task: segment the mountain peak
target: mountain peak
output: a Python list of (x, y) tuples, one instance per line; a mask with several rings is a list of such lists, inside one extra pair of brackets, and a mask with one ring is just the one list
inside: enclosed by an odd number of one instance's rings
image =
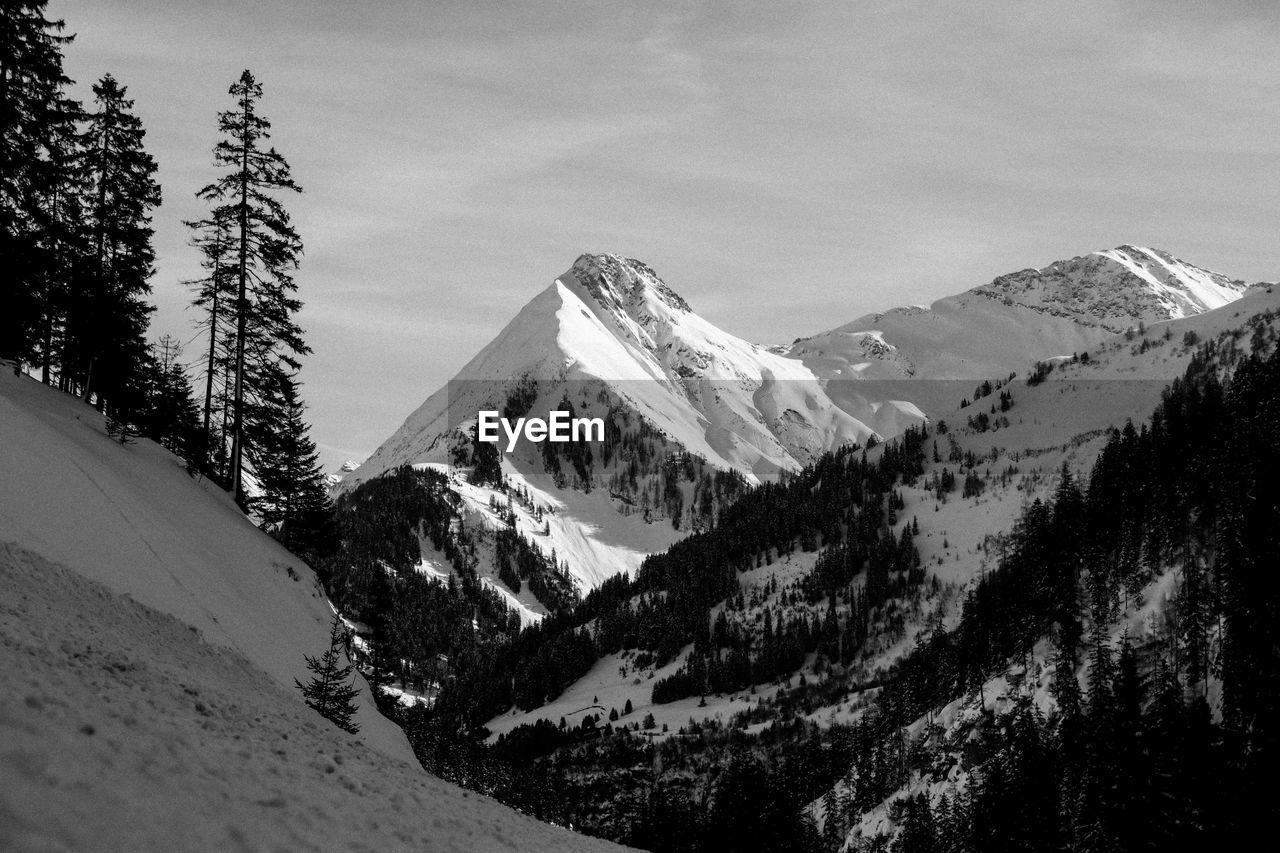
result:
[(1172, 260), (1172, 255), (1161, 250), (1134, 244), (1123, 244), (1112, 249), (1099, 251), (1093, 254), (1106, 255), (1110, 253), (1143, 254), (1154, 256), (1160, 256), (1166, 259)]
[(638, 260), (608, 253), (599, 255), (581, 254), (574, 263), (570, 272), (590, 295), (602, 304), (625, 311), (645, 301), (646, 294), (650, 294), (669, 308), (682, 312), (691, 312), (691, 307), (683, 298), (663, 282), (649, 266)]
[(1040, 269), (1028, 269), (1004, 275), (972, 292), (1024, 305), (1031, 308), (1075, 315), (1085, 322), (1098, 322), (1118, 330), (1141, 319), (1149, 322), (1187, 317), (1220, 307), (1240, 297), (1245, 288), (1244, 283), (1188, 263), (1160, 249), (1124, 244), (1117, 247), (1051, 263)]

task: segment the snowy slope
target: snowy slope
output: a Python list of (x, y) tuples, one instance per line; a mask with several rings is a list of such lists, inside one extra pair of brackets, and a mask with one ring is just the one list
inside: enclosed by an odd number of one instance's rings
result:
[[(1280, 333), (1280, 286), (1255, 285), (1237, 299), (1214, 310), (1146, 325), (1145, 330), (1110, 337), (1090, 349), (1088, 361), (1059, 361), (1041, 384), (1027, 385), (1026, 372), (1007, 386), (1014, 398), (997, 429), (978, 430), (968, 425), (968, 418), (989, 410), (995, 395), (961, 408), (956, 404), (940, 415), (952, 428), (942, 446), (943, 462), (926, 462), (925, 480), (944, 465), (955, 471), (958, 466), (946, 457), (951, 439), (958, 453), (971, 453), (979, 460), (975, 470), (987, 482), (981, 496), (966, 499), (955, 493), (942, 503), (926, 488), (903, 488), (903, 517), (919, 519), (921, 534), (917, 540), (930, 575), (946, 587), (968, 588), (994, 561), (999, 535), (1009, 531), (1025, 507), (1037, 497), (1046, 498), (1058, 485), (1058, 472), (1064, 463), (1079, 477), (1087, 475), (1105, 443), (1109, 428), (1147, 421), (1170, 381), (1183, 375), (1193, 355), (1204, 342), (1216, 342), (1220, 358), (1230, 361), (1230, 352), (1247, 353), (1257, 346), (1273, 346)], [(1027, 663), (1011, 666), (1009, 671), (909, 727), (910, 736), (918, 737), (928, 721), (939, 727), (947, 743), (964, 744), (982, 707), (997, 714), (1007, 709), (1016, 695), (1029, 695), (1044, 712), (1054, 705), (1047, 687), (1054, 677), (1054, 649), (1041, 643)], [(1111, 627), (1113, 642), (1123, 634), (1140, 641), (1158, 625), (1181, 572), (1175, 568), (1160, 575), (1133, 597)], [(896, 833), (898, 827), (888, 818), (890, 802), (925, 791), (936, 799), (945, 790), (964, 786), (964, 775), (951, 766), (947, 774), (916, 776), (851, 830), (850, 842)], [(957, 594), (947, 610), (943, 624), (954, 625), (963, 596)], [(872, 667), (892, 662), (891, 655), (869, 662)], [(831, 709), (819, 709), (813, 718), (821, 722)], [(1209, 696), (1216, 713), (1218, 695)], [(919, 622), (907, 632), (923, 630)], [(820, 802), (811, 809), (820, 816)]]
[(553, 390), (542, 395), (554, 405), (564, 387), (602, 390), (640, 415), (675, 442), (724, 469), (735, 469), (752, 480), (773, 477), (781, 470), (793, 469), (833, 446), (866, 438), (872, 431), (836, 407), (821, 393), (814, 375), (799, 362), (722, 331), (693, 312), (686, 302), (641, 262), (612, 255), (585, 255), (534, 299), (446, 387), (436, 392), (363, 464), (343, 481), (344, 489), (401, 464), (445, 460), (450, 431), (483, 408), (500, 408), (513, 380), (526, 376)]
[[(950, 430), (938, 443), (941, 461), (927, 460), (921, 484), (901, 489), (906, 505), (899, 513), (900, 525), (916, 518), (921, 532), (917, 542), (930, 575), (943, 584), (967, 585), (991, 564), (987, 538), (1008, 532), (1025, 507), (1037, 497), (1046, 497), (1057, 485), (1058, 472), (1064, 462), (1079, 475), (1086, 475), (1106, 441), (1108, 429), (1148, 420), (1170, 382), (1183, 375), (1197, 349), (1203, 342), (1235, 340), (1246, 351), (1254, 327), (1280, 328), (1280, 287), (1259, 285), (1247, 290), (1239, 299), (1205, 313), (1153, 323), (1140, 332), (1110, 336), (1089, 349), (1087, 361), (1060, 361), (1040, 384), (1028, 384), (1029, 366), (1025, 365), (1004, 389), (1011, 395), (1012, 406), (1002, 413), (998, 405), (999, 391), (963, 406), (973, 395), (973, 383), (954, 383), (951, 402), (937, 411), (935, 422), (945, 421)], [(926, 483), (939, 469), (962, 470), (955, 457), (970, 454), (978, 460), (975, 469), (987, 481), (981, 496), (963, 499), (957, 491), (940, 503)], [(994, 424), (984, 431), (969, 423), (982, 413)]]
[[(784, 348), (763, 348), (729, 334), (702, 319), (644, 263), (611, 255), (585, 255), (530, 303), (445, 387), (435, 393), (363, 464), (337, 485), (342, 491), (401, 464), (452, 464), (480, 409), (501, 409), (521, 381), (537, 383), (531, 413), (548, 412), (568, 397), (578, 414), (606, 416), (621, 410), (638, 416), (670, 442), (674, 451), (690, 450), (718, 468), (739, 471), (750, 482), (772, 479), (843, 443), (899, 434), (905, 427), (950, 410), (981, 379), (1004, 377), (1038, 359), (1084, 351), (1130, 327), (1193, 315), (1228, 304), (1245, 290), (1243, 283), (1193, 266), (1157, 250), (1124, 246), (997, 278), (988, 285), (921, 307), (901, 308), (867, 317)], [(551, 534), (533, 541), (566, 560), (581, 589), (616, 573), (633, 569), (648, 551), (671, 544), (672, 534), (654, 535), (618, 501), (582, 500), (580, 491), (554, 485), (534, 447), (524, 446), (505, 458), (514, 484), (544, 494), (558, 508)]]
[(441, 781), (404, 762), (391, 760), (361, 739), (340, 732), (298, 701), (296, 690), (284, 687), (236, 651), (203, 641), (191, 626), (17, 546), (0, 544), (0, 701), (0, 851), (422, 850), (431, 851), (543, 850), (548, 851), (620, 850), (614, 845), (540, 823), (483, 796)]
[[(664, 453), (692, 452), (717, 469), (738, 471), (750, 482), (774, 478), (782, 471), (796, 469), (828, 449), (867, 438), (873, 430), (849, 416), (824, 395), (816, 377), (802, 363), (726, 333), (701, 318), (645, 264), (613, 255), (584, 255), (533, 300), (445, 387), (432, 394), (370, 458), (340, 481), (339, 492), (403, 464), (452, 466), (481, 409), (501, 409), (519, 384), (537, 383), (531, 413), (546, 413), (568, 397), (579, 415), (609, 417), (620, 410), (661, 437)], [(646, 554), (668, 547), (681, 534), (664, 518), (648, 518), (625, 499), (600, 490), (616, 471), (595, 470), (592, 490), (557, 486), (535, 447), (525, 444), (503, 457), (504, 472), (510, 485), (539, 496), (540, 505), (553, 511), (546, 534), (526, 536), (534, 545), (564, 561), (584, 592), (614, 574), (633, 571)], [(470, 505), (484, 505), (492, 495), (482, 489), (477, 493), (461, 492)], [(521, 524), (526, 535), (543, 525)]]
[[(800, 340), (786, 349), (824, 379), (829, 395), (856, 417), (866, 418), (867, 407), (890, 400), (909, 399), (928, 414), (936, 413), (946, 387), (930, 384), (954, 380), (996, 379), (1021, 368), (1029, 361), (1082, 351), (1131, 327), (1195, 315), (1227, 305), (1245, 293), (1245, 283), (1194, 266), (1156, 249), (1123, 246), (997, 277), (992, 283), (934, 302), (930, 307), (905, 307), (863, 317), (831, 331)], [(925, 384), (903, 385), (902, 379), (925, 380)], [(874, 386), (859, 386), (865, 380), (882, 380)]]
[(1244, 283), (1194, 266), (1156, 249), (1123, 246), (997, 277), (989, 284), (937, 301), (928, 307), (912, 306), (869, 315), (825, 333), (798, 340), (780, 351), (801, 359), (821, 380), (828, 397), (850, 414), (888, 438), (925, 416), (939, 418), (977, 381), (1002, 378), (1036, 360), (1084, 351), (1131, 327), (1195, 315), (1230, 304), (1246, 291)]
[[(509, 494), (493, 487), (469, 482), (463, 470), (441, 463), (420, 463), (450, 476), (450, 487), (462, 500), (462, 506), (469, 517), (495, 529), (502, 523), (490, 507), (492, 500), (505, 508), (510, 501), (516, 531), (540, 550), (569, 563), (580, 592), (588, 591), (618, 573), (632, 573), (648, 554), (664, 550), (685, 534), (666, 524), (645, 523), (639, 515), (620, 515), (610, 496), (601, 489), (588, 493), (572, 489), (557, 489), (546, 482), (541, 470), (533, 463), (509, 456), (502, 459), (502, 470), (509, 489), (524, 490), (544, 514), (541, 523), (521, 502), (511, 502)], [(524, 622), (539, 621), (547, 611), (528, 593), (520, 594), (518, 609)], [(496, 571), (488, 574), (497, 587)], [(483, 575), (488, 567), (481, 565), (479, 569)], [(509, 594), (504, 585), (499, 591)]]
[[(303, 657), (327, 646), (329, 607), (308, 567), (251, 524), (218, 488), (203, 486), (187, 475), (180, 460), (148, 440), (125, 446), (106, 437), (100, 414), (76, 399), (6, 371), (0, 377), (0, 480), (5, 486), (0, 502), (0, 542), (13, 543), (194, 626), (207, 641), (236, 650), (287, 689), (307, 675)], [(359, 719), (365, 739), (389, 756), (413, 763), (414, 759), (401, 731), (375, 711), (366, 691)]]
[[(1238, 300), (1206, 313), (1152, 324), (1142, 333), (1111, 336), (1091, 349), (1088, 363), (1061, 363), (1039, 385), (1027, 385), (1028, 364), (1008, 386), (1014, 405), (1004, 414), (1009, 424), (982, 431), (967, 426), (967, 419), (988, 409), (998, 394), (960, 407), (961, 398), (972, 397), (973, 382), (944, 383), (952, 395), (938, 414), (951, 428), (939, 442), (941, 461), (926, 460), (924, 475), (916, 485), (897, 488), (905, 503), (895, 533), (914, 521), (920, 527), (916, 542), (930, 580), (937, 580), (919, 602), (904, 602), (906, 616), (900, 634), (872, 641), (850, 672), (850, 683), (866, 683), (912, 648), (917, 637), (940, 618), (945, 626), (955, 624), (966, 588), (995, 564), (999, 537), (1011, 530), (1027, 505), (1052, 493), (1064, 461), (1078, 476), (1087, 474), (1106, 440), (1105, 430), (1148, 419), (1170, 381), (1183, 374), (1200, 342), (1236, 338), (1245, 349), (1256, 325), (1280, 330), (1280, 286), (1254, 286)], [(583, 709), (593, 697), (607, 710), (631, 699), (637, 715), (652, 712), (674, 730), (689, 719), (729, 719), (733, 713), (776, 694), (776, 686), (762, 685), (748, 695), (693, 698), (665, 705), (651, 705), (652, 682), (678, 669), (679, 659), (660, 669), (631, 666), (625, 654), (600, 660), (590, 672), (545, 706), (524, 713), (514, 708), (487, 723), (494, 736), (541, 719), (553, 722)], [(974, 454), (985, 486), (981, 495), (965, 499), (957, 489), (940, 502), (928, 483), (940, 469), (961, 470), (950, 457), (953, 442), (956, 455)], [(747, 600), (772, 580), (785, 588), (811, 569), (815, 555), (799, 553), (739, 576)], [(862, 707), (852, 694), (836, 705), (814, 708), (807, 717), (815, 723), (848, 722)], [(764, 607), (779, 608), (777, 593), (748, 610), (747, 619), (758, 621)], [(1001, 703), (1002, 690), (994, 684), (985, 691), (988, 704)], [(822, 674), (805, 669), (806, 678), (821, 680)], [(826, 603), (820, 602), (813, 615), (822, 616)]]
[[(1011, 386), (1015, 405), (1007, 415), (1010, 425), (999, 430), (962, 436), (962, 446), (981, 455), (995, 448), (1011, 452), (1027, 452), (1066, 442), (1111, 426), (1121, 426), (1127, 418), (1138, 422), (1150, 416), (1167, 384), (1183, 374), (1200, 342), (1239, 336), (1245, 349), (1253, 324), (1272, 325), (1280, 305), (1280, 287), (1261, 285), (1249, 288), (1241, 298), (1209, 312), (1147, 325), (1142, 331), (1108, 337), (1088, 349), (1088, 361), (1059, 360), (1040, 386), (1025, 385), (1026, 369)], [(992, 400), (985, 400), (982, 407), (957, 408), (954, 402), (942, 416), (952, 423), (962, 422), (969, 416), (985, 410)]]
[(340, 733), (304, 705), (293, 681), (308, 676), (302, 657), (325, 649), (331, 611), (310, 569), (251, 524), (219, 491), (190, 478), (177, 458), (148, 440), (124, 446), (106, 436), (101, 417), (93, 408), (5, 368), (0, 375), (0, 680), (7, 685), (0, 713), (0, 849), (354, 849), (367, 845), (437, 850), (492, 849), (516, 846), (548, 850), (616, 848), (538, 822), (423, 773), (400, 729), (376, 712), (362, 680), (357, 737)]

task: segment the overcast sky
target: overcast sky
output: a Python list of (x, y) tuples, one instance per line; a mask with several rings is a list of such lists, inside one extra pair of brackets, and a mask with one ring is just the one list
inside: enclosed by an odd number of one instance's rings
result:
[(182, 221), (202, 213), (193, 193), (211, 179), (216, 113), (230, 104), (225, 90), (245, 67), (265, 85), (265, 112), (305, 194), (287, 200), (307, 249), (298, 280), (312, 355), (304, 366), (305, 395), (326, 466), (368, 454), (582, 252), (614, 252), (644, 260), (711, 322), (756, 342), (789, 341), (895, 305), (925, 302), (987, 282), (998, 274), (1125, 243), (1153, 245), (1199, 265), (1250, 280), (1280, 278), (1280, 4), (1273, 2), (902, 2), (466, 2), (266, 0), (51, 0), (50, 11), (78, 35), (65, 57), (83, 98), (92, 80), (109, 71), (127, 86), (146, 127), (166, 198), (156, 218), (155, 334), (193, 335), (181, 280), (197, 270)]

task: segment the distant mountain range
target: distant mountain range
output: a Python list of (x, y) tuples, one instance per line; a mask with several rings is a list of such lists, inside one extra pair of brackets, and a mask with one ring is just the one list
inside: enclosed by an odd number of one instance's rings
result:
[[(518, 400), (525, 410), (547, 411), (568, 400), (577, 412), (627, 418), (661, 440), (660, 456), (691, 453), (711, 468), (739, 472), (749, 484), (776, 479), (839, 446), (895, 436), (908, 426), (952, 408), (971, 384), (1026, 369), (1037, 360), (1083, 352), (1129, 328), (1198, 314), (1230, 304), (1247, 290), (1245, 282), (1186, 263), (1163, 251), (1127, 245), (1004, 275), (926, 307), (893, 308), (778, 348), (750, 343), (707, 322), (645, 263), (611, 254), (582, 255), (531, 302), (443, 388), (436, 391), (362, 464), (332, 480), (338, 493), (403, 464), (465, 469), (470, 463), (470, 431), (480, 409), (503, 409)], [(504, 459), (509, 485), (536, 491), (557, 508), (555, 529), (540, 544), (564, 560), (583, 591), (615, 573), (634, 569), (645, 554), (665, 547), (695, 520), (674, 518), (657, 507), (637, 519), (638, 496), (647, 497), (645, 476), (625, 495), (615, 488), (620, 470), (598, 459), (572, 483), (552, 475), (537, 448), (523, 447)], [(683, 512), (692, 512), (697, 484), (684, 483)], [(584, 492), (604, 486), (613, 500), (584, 499)]]

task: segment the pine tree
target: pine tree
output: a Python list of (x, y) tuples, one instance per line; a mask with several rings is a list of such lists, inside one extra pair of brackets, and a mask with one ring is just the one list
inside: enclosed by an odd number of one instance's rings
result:
[(1081, 778), (1085, 761), (1085, 724), (1081, 691), (1076, 675), (1074, 659), (1067, 648), (1061, 648), (1058, 655), (1052, 689), (1059, 706), (1059, 716), (1057, 730), (1057, 744), (1061, 770), (1060, 796), (1061, 814), (1069, 817), (1073, 812), (1079, 795)]
[(278, 422), (268, 424), (265, 419), (254, 419), (255, 430), (250, 434), (257, 446), (255, 472), (262, 492), (256, 503), (264, 526), (273, 532), (287, 548), (309, 559), (326, 555), (333, 545), (332, 504), (329, 500), (315, 445), (308, 435), (309, 427), (304, 419), (305, 409), (292, 376), (282, 376), (274, 394), (266, 403), (281, 412)]
[(41, 198), (59, 179), (57, 161), (48, 154), (55, 144), (62, 90), (71, 83), (63, 71), (61, 48), (73, 38), (62, 34), (64, 22), (45, 18), (46, 0), (16, 0), (0, 5), (0, 254), (5, 266), (0, 304), (0, 358), (13, 359), (15, 372), (20, 372), (22, 363), (32, 357), (41, 315), (49, 309), (43, 294), (48, 258), (42, 250), (41, 237), (47, 222)]
[(80, 126), (84, 119), (82, 105), (60, 94), (49, 108), (45, 148), (49, 169), (39, 193), (42, 219), (38, 243), (40, 266), (39, 290), (36, 297), (40, 308), (36, 338), (33, 343), (33, 358), (41, 367), (41, 382), (51, 385), (55, 369), (60, 375), (60, 385), (65, 391), (70, 384), (66, 372), (66, 324), (74, 282), (83, 276), (88, 256), (89, 239), (85, 224), (88, 178)]
[(151, 212), (160, 202), (160, 189), (154, 178), (156, 163), (143, 147), (144, 130), (124, 87), (108, 74), (93, 86), (94, 108), (87, 116), (84, 134), (85, 168), (90, 193), (85, 205), (85, 226), (88, 237), (88, 267), (72, 292), (67, 322), (69, 369), (85, 401), (95, 397), (115, 420), (126, 423), (137, 418), (145, 404), (139, 372), (148, 351), (145, 336), (153, 307), (146, 302), (153, 266)]
[(242, 481), (245, 457), (252, 463), (256, 449), (247, 443), (251, 419), (271, 419), (270, 407), (264, 404), (282, 377), (299, 369), (297, 358), (310, 352), (293, 317), (301, 306), (292, 275), (303, 248), (283, 204), (275, 197), (278, 192), (301, 192), (292, 178), (287, 161), (272, 147), (266, 147), (271, 124), (258, 110), (264, 90), (247, 69), (228, 90), (237, 103), (218, 117), (221, 138), (214, 148), (215, 163), (226, 172), (199, 192), (201, 198), (214, 204), (211, 220), (230, 222), (236, 294), (231, 306), (234, 317), (234, 357), (229, 488), (238, 501), (243, 498)]
[(225, 450), (226, 423), (222, 414), (221, 397), (226, 395), (226, 383), (221, 381), (225, 376), (235, 350), (233, 343), (233, 304), (236, 297), (236, 268), (233, 255), (232, 221), (223, 209), (222, 214), (184, 223), (193, 231), (192, 243), (201, 253), (204, 276), (185, 283), (194, 291), (192, 305), (204, 314), (197, 326), (198, 330), (207, 332), (208, 343), (202, 356), (204, 381), (203, 403), (201, 409), (202, 431), (201, 463), (206, 472), (215, 475), (222, 473), (221, 464)]
[(822, 799), (823, 809), (823, 820), (821, 834), (825, 850), (836, 850), (843, 843), (844, 837), (843, 815), (840, 810), (834, 786), (827, 790)]
[(1181, 632), (1181, 650), (1189, 685), (1202, 684), (1207, 693), (1209, 667), (1209, 627), (1212, 617), (1209, 586), (1204, 567), (1196, 557), (1188, 555), (1183, 567), (1182, 585), (1177, 598), (1178, 621)]
[(166, 334), (161, 338), (152, 358), (153, 366), (148, 391), (149, 402), (144, 434), (193, 465), (200, 463), (198, 453), (200, 449), (198, 417), (189, 380), (181, 360), (182, 350), (177, 340)]
[(1125, 849), (1137, 849), (1150, 830), (1147, 809), (1150, 767), (1144, 752), (1143, 715), (1146, 687), (1140, 672), (1136, 653), (1127, 635), (1122, 640), (1117, 658), (1112, 712), (1107, 740), (1114, 774), (1111, 780), (1109, 808), (1113, 811), (1112, 830)]
[(893, 849), (906, 853), (934, 853), (937, 849), (935, 824), (927, 795), (921, 794), (905, 800), (905, 811), (901, 832)]
[(359, 692), (352, 681), (354, 668), (352, 664), (340, 665), (340, 656), (345, 654), (344, 649), (346, 641), (345, 629), (336, 611), (330, 627), (329, 648), (319, 657), (305, 656), (307, 668), (315, 675), (306, 685), (295, 679), (296, 686), (301, 690), (307, 705), (348, 733), (355, 734), (360, 728), (352, 719), (357, 711), (355, 700)]

